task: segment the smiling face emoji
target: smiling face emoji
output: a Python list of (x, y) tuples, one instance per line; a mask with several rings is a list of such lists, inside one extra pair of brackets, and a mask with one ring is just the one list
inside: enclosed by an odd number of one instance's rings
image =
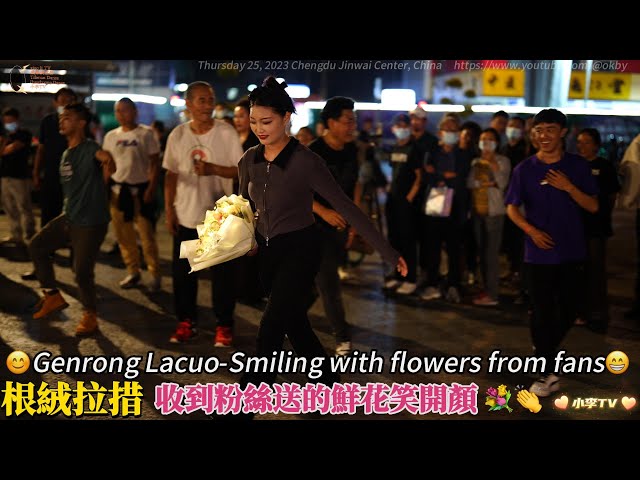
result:
[(629, 360), (627, 356), (624, 352), (620, 351), (612, 351), (606, 358), (606, 367), (611, 373), (616, 374), (621, 374), (625, 372), (628, 368), (629, 364)]
[(21, 351), (13, 351), (7, 358), (7, 367), (12, 373), (17, 374), (21, 374), (26, 372), (29, 368), (30, 364), (30, 360), (27, 354)]

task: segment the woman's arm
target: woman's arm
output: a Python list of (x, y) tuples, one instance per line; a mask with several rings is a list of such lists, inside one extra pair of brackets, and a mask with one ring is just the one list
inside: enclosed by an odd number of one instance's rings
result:
[(332, 176), (324, 161), (318, 156), (313, 153), (312, 162), (312, 171), (310, 177), (310, 187), (319, 194), (331, 204), (333, 208), (345, 218), (349, 224), (353, 226), (382, 256), (384, 260), (392, 265), (397, 265), (400, 257), (399, 253), (392, 247), (369, 219), (351, 200), (343, 191)]

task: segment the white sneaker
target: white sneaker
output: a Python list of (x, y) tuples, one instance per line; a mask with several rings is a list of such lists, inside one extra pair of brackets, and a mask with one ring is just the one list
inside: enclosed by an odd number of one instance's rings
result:
[(350, 341), (347, 341), (343, 342), (339, 342), (337, 345), (335, 355), (338, 356), (345, 356), (350, 354), (352, 350), (352, 345)]
[(124, 289), (129, 289), (135, 287), (139, 282), (141, 278), (141, 277), (139, 273), (137, 274), (128, 274), (123, 280), (119, 282), (119, 286)]
[(441, 293), (439, 289), (432, 287), (427, 287), (422, 293), (420, 296), (423, 300), (429, 300), (441, 298)]
[(391, 280), (387, 280), (384, 284), (384, 288), (387, 289), (394, 289), (398, 287), (401, 283), (401, 282), (396, 279), (389, 279)]
[(560, 387), (559, 381), (559, 377), (553, 374), (547, 374), (549, 375), (544, 375), (534, 382), (529, 389), (530, 392), (535, 394), (539, 397), (545, 397), (549, 396), (553, 392), (558, 391)]
[(416, 288), (416, 283), (406, 282), (404, 282), (397, 288), (396, 293), (404, 295), (409, 295), (415, 292)]

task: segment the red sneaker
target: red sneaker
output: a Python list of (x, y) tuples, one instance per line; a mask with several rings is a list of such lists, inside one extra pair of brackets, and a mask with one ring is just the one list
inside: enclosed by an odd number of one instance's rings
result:
[(216, 331), (215, 342), (214, 347), (230, 347), (232, 343), (233, 339), (232, 330), (230, 327), (216, 327)]
[(170, 337), (169, 341), (172, 343), (183, 343), (188, 341), (198, 334), (196, 329), (191, 321), (187, 319), (179, 322), (176, 330), (174, 334)]

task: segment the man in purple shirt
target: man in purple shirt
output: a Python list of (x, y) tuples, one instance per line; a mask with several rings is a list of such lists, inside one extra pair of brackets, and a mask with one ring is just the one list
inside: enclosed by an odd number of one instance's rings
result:
[[(505, 201), (508, 216), (525, 234), (525, 261), (530, 267), (533, 311), (531, 318), (531, 334), (536, 355), (546, 359), (544, 375), (531, 385), (530, 392), (544, 397), (559, 389), (559, 380), (555, 366), (555, 353), (576, 317), (578, 287), (582, 262), (586, 257), (586, 245), (581, 209), (594, 213), (598, 210), (597, 187), (586, 160), (578, 155), (566, 153), (563, 149), (563, 138), (567, 132), (567, 119), (563, 113), (554, 109), (544, 109), (536, 115), (533, 122), (533, 131), (540, 145), (536, 154), (520, 163), (514, 170)], [(525, 215), (520, 210), (520, 206), (524, 207)]]

